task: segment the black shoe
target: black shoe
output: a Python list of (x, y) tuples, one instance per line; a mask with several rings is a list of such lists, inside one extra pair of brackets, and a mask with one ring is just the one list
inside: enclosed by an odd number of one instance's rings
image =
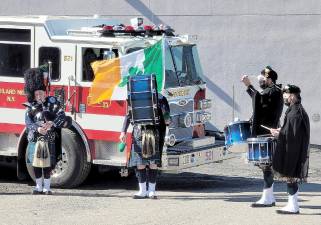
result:
[(133, 199), (145, 199), (148, 197), (146, 196), (135, 195), (134, 194)]
[(35, 189), (31, 191), (33, 192), (30, 194), (35, 195), (41, 195), (42, 193), (42, 191), (39, 191)]
[(43, 193), (43, 194), (48, 195), (52, 195), (53, 194), (52, 191), (46, 191), (44, 192)]
[(276, 210), (277, 214), (288, 214), (286, 215), (293, 214), (300, 214), (300, 212), (299, 211), (295, 212), (293, 212), (282, 210)]
[(251, 206), (253, 208), (260, 208), (267, 207), (271, 207), (275, 206), (275, 202), (271, 203), (273, 204), (266, 204), (256, 203), (252, 203)]

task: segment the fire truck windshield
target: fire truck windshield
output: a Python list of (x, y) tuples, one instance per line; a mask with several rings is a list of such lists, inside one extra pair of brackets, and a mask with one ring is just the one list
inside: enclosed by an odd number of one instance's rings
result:
[(189, 85), (200, 84), (205, 83), (202, 79), (203, 75), (198, 54), (197, 49), (195, 45), (182, 45), (178, 46), (172, 46), (171, 49), (172, 54), (174, 61), (176, 72), (180, 85), (183, 86)]

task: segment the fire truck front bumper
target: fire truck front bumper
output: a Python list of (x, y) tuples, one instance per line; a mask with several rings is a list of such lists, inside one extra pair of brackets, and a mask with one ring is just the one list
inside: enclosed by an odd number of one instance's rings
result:
[(166, 151), (163, 151), (162, 158), (162, 165), (161, 170), (171, 172), (180, 172), (180, 170), (198, 166), (211, 163), (217, 162), (221, 162), (227, 157), (227, 152), (223, 142), (215, 142), (214, 137), (207, 137), (200, 139), (194, 139), (186, 143), (181, 143), (175, 146), (166, 148)]

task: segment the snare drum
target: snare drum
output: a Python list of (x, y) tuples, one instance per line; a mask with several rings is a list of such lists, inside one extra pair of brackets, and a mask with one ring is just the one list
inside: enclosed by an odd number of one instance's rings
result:
[(251, 137), (250, 122), (248, 121), (237, 121), (239, 122), (234, 122), (229, 124), (229, 125), (224, 128), (225, 140), (225, 144), (229, 149), (232, 152), (246, 152), (247, 148), (247, 139)]
[(257, 138), (249, 138), (247, 139), (248, 145), (248, 153), (247, 155), (248, 161), (258, 165), (270, 165), (272, 162), (272, 155), (274, 150), (276, 146), (276, 139), (272, 137), (259, 137)]
[(129, 111), (131, 119), (134, 124), (159, 124), (159, 118), (157, 106), (158, 104), (158, 99), (156, 79), (155, 75), (138, 75), (136, 76), (130, 77), (128, 84), (128, 97)]

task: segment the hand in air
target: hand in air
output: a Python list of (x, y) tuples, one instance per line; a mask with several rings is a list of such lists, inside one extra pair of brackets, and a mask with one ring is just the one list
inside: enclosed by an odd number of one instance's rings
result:
[(247, 75), (243, 75), (241, 79), (241, 80), (245, 85), (245, 86), (249, 87), (247, 86), (251, 85), (251, 83), (249, 77)]

